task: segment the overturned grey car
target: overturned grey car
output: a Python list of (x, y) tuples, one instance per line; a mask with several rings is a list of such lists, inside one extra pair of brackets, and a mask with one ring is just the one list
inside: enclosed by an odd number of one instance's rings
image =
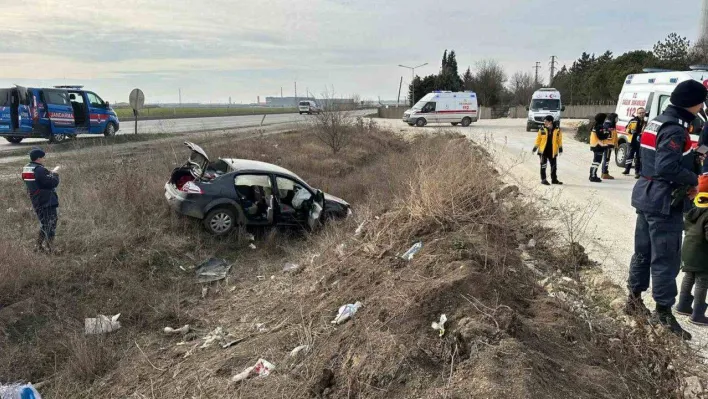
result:
[(299, 227), (312, 230), (325, 221), (345, 218), (352, 214), (351, 206), (345, 201), (311, 187), (293, 172), (273, 164), (250, 160), (225, 158), (212, 162), (202, 148), (191, 142), (184, 143), (192, 152), (185, 164), (174, 169), (169, 180), (165, 185), (165, 197), (171, 208), (180, 214), (201, 220), (208, 231), (217, 236), (227, 235), (239, 226), (268, 226)]

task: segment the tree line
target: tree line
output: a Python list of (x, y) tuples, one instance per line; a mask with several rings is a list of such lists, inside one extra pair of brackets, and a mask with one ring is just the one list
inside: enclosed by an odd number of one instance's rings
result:
[[(553, 78), (549, 85), (559, 90), (566, 104), (595, 104), (616, 102), (627, 75), (641, 73), (644, 68), (654, 68), (687, 71), (691, 65), (708, 64), (708, 42), (692, 43), (686, 38), (672, 32), (666, 39), (655, 44), (652, 51), (638, 50), (627, 52), (617, 57), (609, 50), (599, 56), (585, 52), (569, 66), (563, 66)], [(409, 86), (409, 93), (414, 93), (414, 97), (417, 101), (426, 94), (436, 90), (462, 91), (467, 90), (476, 92), (481, 105), (493, 107), (501, 105), (524, 105), (528, 103), (533, 92), (545, 84), (541, 79), (537, 82), (529, 72), (518, 72), (509, 77), (502, 66), (496, 60), (484, 60), (477, 63), (473, 72), (469, 66), (464, 73), (459, 74), (455, 50), (444, 51), (440, 72), (423, 77), (415, 76), (413, 84)]]

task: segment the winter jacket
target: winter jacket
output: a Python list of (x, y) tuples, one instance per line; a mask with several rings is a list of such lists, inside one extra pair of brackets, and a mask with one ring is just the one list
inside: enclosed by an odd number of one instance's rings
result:
[(600, 125), (596, 125), (591, 132), (590, 137), (590, 145), (591, 151), (598, 152), (605, 151), (607, 147), (606, 142), (611, 137), (611, 133), (602, 126)]
[(22, 178), (25, 184), (33, 206), (35, 210), (59, 206), (58, 197), (55, 190), (59, 184), (59, 176), (49, 171), (41, 164), (35, 162), (31, 162), (23, 167)]
[(539, 129), (535, 143), (534, 147), (537, 151), (539, 155), (543, 155), (546, 151), (548, 143), (549, 136), (551, 136), (552, 159), (553, 158), (557, 157), (559, 153), (562, 153), (562, 133), (560, 129), (556, 127), (551, 131), (544, 126)]
[[(642, 135), (641, 140), (640, 156), (642, 160), (641, 176), (634, 187), (632, 195), (632, 206), (640, 211), (669, 216), (672, 212), (671, 204), (672, 200), (672, 192), (676, 189), (687, 186), (694, 187), (698, 185), (698, 178), (695, 172), (696, 154), (691, 148), (692, 145), (688, 129), (695, 116), (686, 110), (670, 105), (663, 114), (650, 122)], [(673, 210), (686, 210), (690, 208), (690, 201), (686, 200), (684, 206)]]
[(683, 270), (687, 272), (704, 273), (708, 273), (708, 193), (699, 193), (694, 202), (696, 207), (687, 212), (685, 216), (685, 236), (682, 251)]
[(612, 122), (606, 120), (603, 125), (603, 129), (610, 133), (604, 141), (606, 148), (614, 148), (618, 143), (618, 135), (616, 129), (616, 125)]

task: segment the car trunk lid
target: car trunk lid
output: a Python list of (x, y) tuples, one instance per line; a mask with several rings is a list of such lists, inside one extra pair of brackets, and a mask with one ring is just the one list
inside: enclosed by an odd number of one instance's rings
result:
[(191, 153), (187, 163), (189, 165), (192, 176), (197, 180), (201, 180), (209, 164), (209, 159), (205, 151), (199, 146), (191, 142), (187, 142), (183, 143), (191, 150)]

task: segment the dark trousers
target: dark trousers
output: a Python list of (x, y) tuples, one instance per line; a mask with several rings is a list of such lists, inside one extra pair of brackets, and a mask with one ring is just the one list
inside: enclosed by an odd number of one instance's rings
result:
[(547, 179), (546, 168), (547, 170), (547, 164), (550, 163), (551, 169), (551, 178), (553, 181), (557, 181), (557, 157), (549, 157), (544, 154), (539, 155), (541, 168), (540, 171), (542, 181)]
[(639, 155), (640, 154), (639, 147), (640, 149), (639, 143), (635, 145), (629, 145), (628, 152), (626, 156), (625, 167), (625, 171), (628, 173), (634, 166), (635, 170), (635, 174), (640, 175), (641, 165)]
[[(693, 304), (693, 309), (699, 309), (704, 306), (708, 289), (708, 274), (704, 273), (685, 272), (683, 282), (682, 282), (680, 295), (687, 298), (694, 297)], [(692, 295), (692, 290), (694, 291), (694, 295)]]
[(37, 215), (40, 223), (40, 230), (37, 242), (37, 246), (42, 246), (43, 243), (51, 244), (55, 236), (58, 219), (57, 207), (49, 207), (43, 208), (35, 209)]
[(648, 290), (651, 277), (653, 297), (658, 306), (671, 307), (675, 302), (677, 293), (676, 278), (680, 270), (683, 221), (682, 211), (673, 211), (670, 216), (637, 211), (637, 218), (635, 232), (635, 252), (631, 260), (628, 283), (628, 289), (634, 293), (640, 293)]
[(602, 173), (604, 174), (608, 174), (609, 172), (609, 164), (613, 150), (613, 148), (608, 148), (603, 152), (602, 167)]
[(603, 158), (605, 151), (593, 151), (593, 159), (592, 164), (590, 170), (590, 177), (597, 177), (597, 172), (599, 168)]

